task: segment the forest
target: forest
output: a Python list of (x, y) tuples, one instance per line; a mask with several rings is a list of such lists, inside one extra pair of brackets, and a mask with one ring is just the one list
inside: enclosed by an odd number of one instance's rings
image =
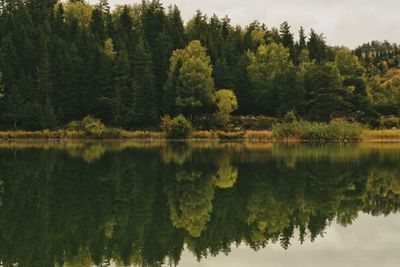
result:
[(131, 130), (160, 129), (160, 118), (167, 116), (175, 117), (181, 114), (199, 129), (225, 128), (232, 117), (257, 118), (283, 118), (289, 111), (304, 120), (326, 122), (339, 118), (368, 125), (374, 128), (387, 128), (400, 127), (400, 53), (396, 44), (374, 41), (352, 49), (327, 44), (323, 34), (301, 28), (297, 34), (286, 21), (274, 28), (257, 21), (245, 26), (237, 26), (227, 17), (210, 16), (198, 11), (185, 23), (177, 6), (165, 6), (158, 0), (145, 0), (138, 4), (118, 6), (111, 8), (107, 0), (101, 0), (93, 6), (83, 0), (1, 0), (0, 8), (0, 130), (20, 129), (27, 130), (60, 129), (72, 121), (78, 121), (89, 115), (100, 120), (107, 126)]

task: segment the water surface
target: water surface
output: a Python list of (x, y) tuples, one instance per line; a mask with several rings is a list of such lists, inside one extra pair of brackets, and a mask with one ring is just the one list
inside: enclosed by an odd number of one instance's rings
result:
[(400, 144), (376, 143), (333, 145), (292, 145), (253, 143), (172, 143), (150, 142), (81, 143), (0, 143), (0, 261), (6, 266), (158, 266), (376, 266), (397, 266), (400, 259), (400, 217), (397, 213), (400, 206)]

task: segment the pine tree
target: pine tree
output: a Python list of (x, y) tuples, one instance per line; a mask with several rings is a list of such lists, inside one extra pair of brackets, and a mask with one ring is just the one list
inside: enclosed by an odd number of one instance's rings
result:
[(170, 70), (168, 81), (166, 83), (163, 94), (163, 111), (162, 109), (163, 114), (177, 115), (177, 111), (175, 107), (176, 105), (176, 100), (177, 94), (176, 96), (177, 88), (179, 88), (180, 87), (179, 82), (179, 78), (180, 72), (182, 65), (182, 59), (178, 59), (175, 66), (173, 70)]
[(280, 28), (279, 33), (282, 44), (287, 48), (288, 48), (293, 58), (294, 52), (294, 39), (293, 35), (290, 31), (290, 27), (288, 23), (288, 22), (284, 21), (280, 26)]
[(310, 35), (307, 45), (311, 59), (315, 60), (319, 63), (323, 63), (327, 58), (327, 46), (324, 39), (323, 35), (318, 35), (312, 28)]
[(121, 50), (118, 54), (116, 60), (114, 71), (115, 72), (114, 79), (115, 100), (116, 108), (114, 116), (114, 121), (117, 125), (128, 126), (129, 117), (127, 113), (129, 109), (133, 104), (134, 97), (131, 89), (132, 79), (132, 74), (129, 57), (128, 53), (124, 50)]
[(100, 8), (95, 8), (92, 13), (90, 25), (91, 34), (92, 33), (99, 43), (104, 42), (105, 39), (107, 34), (105, 20), (104, 22), (103, 14)]
[(14, 130), (16, 130), (19, 125), (20, 119), (21, 121), (24, 115), (24, 111), (23, 107), (24, 105), (24, 101), (18, 89), (14, 86), (10, 89), (10, 93), (6, 95), (6, 105), (5, 109), (7, 113), (3, 114), (3, 119), (7, 120), (11, 120), (12, 124)]
[(180, 11), (176, 5), (168, 7), (167, 20), (167, 24), (168, 34), (170, 37), (173, 49), (180, 49), (184, 47), (185, 45), (185, 31), (183, 22)]
[(155, 86), (154, 75), (152, 71), (152, 64), (151, 59), (142, 39), (137, 47), (134, 57), (133, 73), (134, 71), (133, 87), (134, 101), (131, 113), (133, 117), (133, 127), (151, 126), (156, 122), (157, 118), (156, 103), (158, 102), (155, 93)]
[(42, 110), (41, 117), (41, 128), (44, 129), (53, 129), (57, 124), (57, 118), (52, 104), (49, 98), (46, 98), (46, 100)]
[(312, 120), (323, 121), (327, 122), (336, 117), (341, 117), (348, 113), (350, 106), (348, 99), (347, 91), (343, 85), (339, 69), (334, 63), (327, 63), (321, 66), (316, 65), (308, 70), (305, 76), (305, 85), (308, 103), (308, 117)]
[(306, 48), (307, 43), (306, 42), (306, 37), (305, 32), (303, 27), (301, 25), (299, 32), (299, 37), (298, 46), (300, 51)]
[(49, 59), (49, 55), (46, 41), (43, 41), (42, 45), (43, 47), (43, 51), (41, 59), (40, 65), (37, 71), (37, 85), (38, 91), (37, 89), (38, 94), (36, 97), (36, 99), (44, 102), (45, 100), (50, 98), (53, 92), (53, 85), (51, 79), (50, 64)]

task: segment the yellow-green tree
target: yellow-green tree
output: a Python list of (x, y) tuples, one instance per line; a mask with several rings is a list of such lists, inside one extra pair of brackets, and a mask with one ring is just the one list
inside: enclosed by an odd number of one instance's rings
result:
[(247, 55), (250, 63), (247, 69), (252, 86), (252, 96), (254, 100), (253, 113), (274, 115), (278, 105), (276, 100), (278, 96), (279, 90), (282, 86), (278, 84), (278, 80), (283, 76), (292, 68), (293, 64), (290, 59), (290, 54), (288, 49), (281, 44), (273, 43), (269, 45), (260, 45), (255, 53), (249, 51)]
[(175, 111), (182, 113), (190, 119), (195, 115), (207, 111), (213, 104), (212, 98), (214, 90), (214, 82), (212, 76), (211, 77), (213, 69), (211, 63), (210, 58), (207, 54), (205, 49), (198, 40), (190, 42), (187, 48), (175, 50), (170, 60), (170, 65), (166, 90), (168, 95), (174, 95), (173, 102), (168, 104), (175, 106)]
[(236, 96), (232, 90), (226, 89), (221, 89), (216, 92), (214, 96), (214, 100), (217, 106), (217, 112), (215, 116), (218, 124), (219, 125), (223, 127), (227, 125), (230, 119), (230, 114), (238, 109), (238, 104)]

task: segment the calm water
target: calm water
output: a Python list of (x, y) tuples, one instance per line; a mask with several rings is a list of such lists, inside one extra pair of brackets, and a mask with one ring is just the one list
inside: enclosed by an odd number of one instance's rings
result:
[(72, 143), (48, 144), (32, 143), (26, 144), (0, 143), (0, 261), (5, 266), (105, 266), (271, 266), (398, 266), (400, 259), (400, 217), (397, 213), (400, 207), (400, 144), (298, 145), (277, 145), (257, 143), (139, 143)]

